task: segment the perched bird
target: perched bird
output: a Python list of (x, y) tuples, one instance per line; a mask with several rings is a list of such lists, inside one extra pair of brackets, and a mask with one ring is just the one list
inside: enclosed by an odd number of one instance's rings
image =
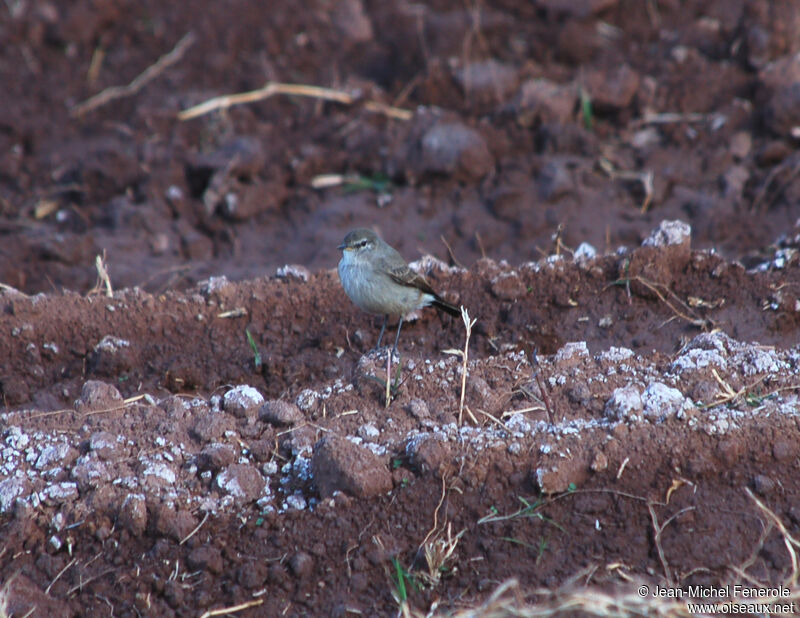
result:
[(338, 274), (344, 290), (355, 305), (366, 312), (385, 316), (376, 347), (379, 347), (390, 315), (399, 315), (399, 321), (393, 351), (397, 352), (397, 345), (404, 316), (413, 311), (431, 305), (454, 316), (461, 315), (460, 309), (442, 299), (422, 276), (411, 270), (400, 254), (370, 229), (358, 228), (348, 233), (338, 248), (343, 252), (338, 267)]

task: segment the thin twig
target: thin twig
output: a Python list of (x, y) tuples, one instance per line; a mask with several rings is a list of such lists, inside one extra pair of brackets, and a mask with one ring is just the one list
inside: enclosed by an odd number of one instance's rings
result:
[(69, 114), (73, 117), (79, 117), (114, 100), (131, 96), (137, 93), (146, 85), (182, 58), (186, 51), (195, 41), (195, 34), (191, 31), (184, 35), (172, 50), (158, 59), (155, 63), (146, 69), (131, 82), (124, 86), (114, 86), (104, 90), (72, 108)]
[[(184, 121), (204, 115), (214, 111), (227, 109), (233, 106), (265, 100), (275, 95), (287, 95), (302, 96), (331, 101), (347, 105), (352, 105), (358, 101), (357, 97), (343, 91), (311, 85), (274, 82), (270, 81), (261, 88), (252, 91), (218, 96), (178, 113), (178, 119)], [(414, 114), (410, 111), (374, 101), (368, 101), (364, 103), (364, 108), (369, 111), (383, 114), (391, 118), (402, 120), (409, 120)]]

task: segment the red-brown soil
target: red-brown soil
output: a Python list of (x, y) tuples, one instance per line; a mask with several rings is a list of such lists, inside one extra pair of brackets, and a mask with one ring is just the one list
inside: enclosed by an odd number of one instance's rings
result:
[[(792, 2), (588, 0), (483, 3), (285, 2), (7, 2), (0, 10), (0, 392), (0, 582), (7, 615), (194, 615), (229, 606), (233, 615), (392, 615), (403, 609), (398, 574), (406, 584), (409, 610), (451, 612), (485, 602), (500, 584), (514, 577), (521, 595), (572, 587), (622, 595), (635, 583), (671, 586), (791, 583), (792, 565), (785, 540), (800, 537), (800, 173), (800, 17)], [(338, 283), (336, 247), (350, 228), (374, 225), (448, 300), (465, 306), (473, 319), (462, 403), (463, 323), (428, 309), (403, 327), (393, 400), (385, 407), (386, 352), (371, 352), (381, 323), (352, 306)], [(178, 113), (215, 96), (257, 89), (269, 81), (329, 87), (351, 96), (351, 103), (284, 94), (181, 121)], [(133, 82), (117, 99), (86, 108), (90, 96)], [(430, 570), (424, 549), (445, 551), (448, 538), (455, 550)], [(105, 256), (111, 291), (97, 277), (96, 256)], [(327, 174), (345, 175), (344, 184), (320, 184)]]

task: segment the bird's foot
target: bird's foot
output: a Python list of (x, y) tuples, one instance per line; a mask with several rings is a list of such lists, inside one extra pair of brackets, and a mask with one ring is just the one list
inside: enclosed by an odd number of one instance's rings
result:
[(400, 362), (401, 358), (400, 354), (397, 348), (386, 346), (378, 347), (373, 348), (366, 353), (365, 356), (376, 359), (386, 358), (390, 353), (392, 356), (392, 363), (396, 364)]

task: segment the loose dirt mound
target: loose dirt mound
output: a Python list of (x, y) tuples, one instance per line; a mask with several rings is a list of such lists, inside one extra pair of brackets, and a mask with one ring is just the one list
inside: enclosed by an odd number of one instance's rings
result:
[[(518, 580), (519, 600), (555, 603), (573, 590), (635, 599), (633, 583), (672, 590), (740, 583), (780, 586), (776, 600), (798, 603), (797, 567), (787, 549), (800, 535), (800, 347), (800, 231), (797, 227), (800, 21), (791, 3), (572, 1), (429, 6), (350, 0), (338, 3), (191, 3), (11, 3), (0, 23), (0, 74), (9, 102), (0, 121), (0, 436), (0, 577), (9, 615), (194, 615), (223, 606), (241, 615), (388, 615), (403, 609), (453, 611), (485, 602), (503, 581)], [(406, 327), (388, 373), (386, 351), (371, 352), (380, 325), (348, 302), (335, 275), (336, 247), (350, 227), (375, 225), (437, 288), (477, 320), (467, 345), (462, 322), (426, 309)], [(179, 121), (177, 113), (218, 95), (260, 88), (266, 80), (334, 88), (329, 91), (301, 90)]]

